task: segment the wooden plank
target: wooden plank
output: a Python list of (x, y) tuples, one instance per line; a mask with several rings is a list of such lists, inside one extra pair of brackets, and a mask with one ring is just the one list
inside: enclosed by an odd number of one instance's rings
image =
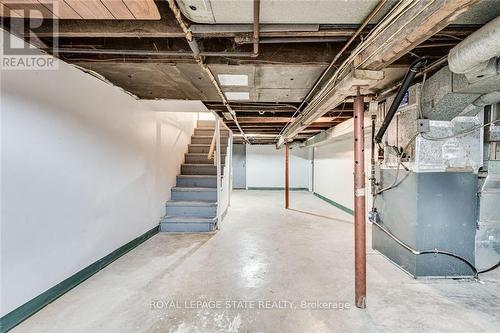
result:
[(136, 38), (145, 37), (180, 38), (186, 37), (172, 15), (163, 20), (126, 20), (122, 21), (112, 20), (97, 21), (93, 20), (81, 20), (77, 21), (67, 20), (63, 20), (59, 22), (58, 29), (54, 32), (53, 25), (49, 22), (43, 22), (41, 27), (36, 29), (38, 37), (111, 37), (115, 38), (128, 37), (132, 37)]
[(5, 6), (9, 8), (12, 16), (26, 17), (35, 18), (54, 18), (54, 14), (44, 6), (36, 0), (1, 0), (0, 2)]
[(104, 5), (101, 1), (97, 0), (65, 0), (66, 3), (74, 10), (84, 19), (114, 19), (114, 17)]
[(161, 17), (157, 7), (153, 0), (123, 0), (126, 5), (130, 11), (136, 19), (160, 19)]
[(12, 11), (7, 7), (1, 3), (0, 4), (0, 17), (18, 17), (20, 16), (16, 13)]
[(81, 19), (81, 16), (74, 10), (63, 0), (37, 0), (54, 14), (56, 18), (57, 17), (60, 19)]
[(104, 5), (116, 19), (134, 19), (133, 15), (125, 4), (122, 0), (101, 0), (101, 1)]
[[(30, 11), (32, 18), (88, 19), (160, 19), (160, 14), (154, 0), (1, 0), (0, 15), (5, 16), (8, 11), (10, 16), (23, 17)], [(128, 2), (125, 5), (124, 1)]]

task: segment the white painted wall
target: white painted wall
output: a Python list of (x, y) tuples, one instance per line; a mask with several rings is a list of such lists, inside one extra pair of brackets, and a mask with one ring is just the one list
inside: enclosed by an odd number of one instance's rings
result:
[[(275, 145), (246, 145), (246, 165), (247, 187), (284, 187), (285, 179), (285, 168), (284, 149), (276, 150)], [(289, 160), (290, 166), (290, 187), (311, 189), (311, 177), (312, 167), (310, 153), (310, 149), (302, 149), (296, 148), (290, 150)]]
[[(314, 153), (314, 192), (315, 192), (350, 209), (354, 209), (354, 159), (353, 138), (352, 133), (344, 137), (338, 141), (316, 147)], [(372, 200), (370, 193), (370, 184), (367, 178), (370, 176), (370, 162), (371, 146), (368, 135), (365, 138), (365, 171), (366, 175), (365, 182), (367, 211), (371, 209)]]
[(57, 71), (1, 71), (1, 78), (1, 205), (1, 317), (9, 312), (157, 225), (161, 216), (165, 213), (164, 202), (170, 198), (170, 189), (174, 184), (195, 124), (197, 113), (190, 112), (178, 113), (147, 111), (143, 104), (121, 90), (61, 62)]

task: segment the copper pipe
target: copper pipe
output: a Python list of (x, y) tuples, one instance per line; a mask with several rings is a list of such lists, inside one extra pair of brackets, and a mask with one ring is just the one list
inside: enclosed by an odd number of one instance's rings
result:
[(364, 160), (364, 98), (360, 94), (360, 89), (358, 86), (357, 91), (357, 95), (354, 99), (354, 221), (355, 265), (355, 303), (358, 308), (366, 308), (366, 237), (365, 202), (365, 183)]
[(289, 147), (288, 142), (285, 146), (285, 208), (288, 209), (289, 207)]

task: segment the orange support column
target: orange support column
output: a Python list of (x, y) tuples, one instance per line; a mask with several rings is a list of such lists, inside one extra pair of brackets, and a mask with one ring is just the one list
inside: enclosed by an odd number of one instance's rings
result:
[(288, 209), (289, 207), (289, 148), (288, 144), (285, 144), (285, 208)]
[(366, 308), (366, 231), (365, 208), (365, 183), (364, 160), (364, 98), (360, 94), (359, 86), (357, 90), (357, 95), (354, 99), (354, 216), (355, 269), (355, 303), (358, 308)]

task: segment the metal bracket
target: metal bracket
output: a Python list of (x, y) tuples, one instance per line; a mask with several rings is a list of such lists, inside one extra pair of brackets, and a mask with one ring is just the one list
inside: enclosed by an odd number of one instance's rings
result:
[(418, 119), (417, 122), (417, 131), (420, 133), (426, 133), (430, 132), (430, 120), (428, 119)]

